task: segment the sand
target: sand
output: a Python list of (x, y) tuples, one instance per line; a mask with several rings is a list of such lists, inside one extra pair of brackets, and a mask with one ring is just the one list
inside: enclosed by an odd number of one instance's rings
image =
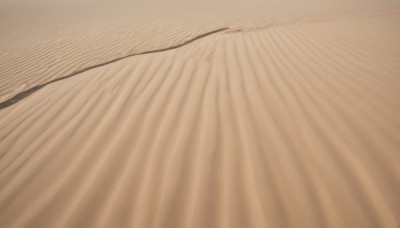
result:
[[(248, 30), (263, 27), (273, 27), (277, 25), (303, 21), (318, 21), (341, 17), (351, 17), (358, 13), (379, 14), (398, 11), (400, 4), (393, 0), (301, 0), (301, 2), (293, 0), (248, 0), (244, 2), (240, 0), (204, 0), (200, 2), (184, 0), (169, 0), (165, 1), (157, 0), (95, 0), (63, 1), (41, 0), (0, 0), (0, 103), (5, 101), (22, 92), (34, 87), (60, 78), (78, 73), (88, 68), (130, 55), (176, 46), (186, 41), (211, 31), (223, 28), (244, 28)], [(378, 9), (371, 7), (378, 2)], [(342, 2), (346, 3), (344, 8)], [(392, 2), (396, 3), (394, 8)]]
[[(171, 47), (223, 26), (229, 28), (201, 38), (181, 47), (165, 51), (134, 56), (88, 70), (48, 85), (16, 103), (0, 110), (0, 223), (2, 227), (220, 227), (398, 227), (400, 219), (400, 77), (400, 11), (390, 10), (326, 18), (318, 17), (284, 20), (259, 15), (242, 24), (233, 21), (249, 13), (208, 26), (202, 27), (204, 17), (195, 25), (194, 19), (185, 26), (177, 26), (171, 38), (150, 35), (147, 45), (145, 35), (140, 35), (142, 43), (131, 50), (118, 51), (116, 46), (102, 47), (104, 43), (118, 45), (112, 36), (91, 46), (108, 49), (88, 54), (69, 49), (80, 43), (61, 45), (59, 49), (50, 45), (49, 50), (64, 50), (72, 55), (63, 55), (56, 61), (54, 69), (37, 70), (36, 61), (42, 57), (47, 67), (50, 62), (52, 54), (44, 52), (47, 41), (36, 39), (43, 47), (26, 43), (30, 48), (24, 55), (13, 53), (1, 56), (10, 66), (1, 61), (1, 90), (3, 101), (25, 90), (97, 64), (125, 55)], [(80, 50), (89, 50), (87, 38), (83, 35)], [(133, 43), (124, 37), (121, 50)], [(111, 22), (102, 26), (113, 28)], [(114, 34), (103, 32), (105, 37)]]

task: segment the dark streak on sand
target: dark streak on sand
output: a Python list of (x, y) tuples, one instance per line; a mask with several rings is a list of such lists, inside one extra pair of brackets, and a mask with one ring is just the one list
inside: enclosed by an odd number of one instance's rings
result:
[(146, 51), (141, 53), (133, 54), (122, 57), (106, 62), (88, 67), (72, 73), (68, 75), (55, 79), (44, 84), (35, 86), (29, 89), (19, 93), (13, 97), (1, 103), (0, 104), (0, 110), (8, 107), (16, 103), (25, 98), (44, 87), (55, 82), (63, 80), (84, 72), (89, 70), (109, 64), (126, 58), (134, 56), (139, 55), (154, 53), (166, 51), (178, 48), (188, 44), (195, 41), (199, 39), (210, 35), (221, 31), (227, 30), (229, 28), (222, 28), (220, 29), (214, 30), (201, 35), (197, 36), (178, 45), (162, 49), (159, 49), (150, 51)]

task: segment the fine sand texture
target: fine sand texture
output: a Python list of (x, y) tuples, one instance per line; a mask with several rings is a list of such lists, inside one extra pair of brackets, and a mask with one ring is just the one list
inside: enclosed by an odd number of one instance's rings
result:
[[(322, 20), (346, 12), (352, 14), (359, 11), (363, 7), (371, 8), (378, 0), (246, 0), (204, 0), (200, 1), (190, 0), (70, 0), (66, 1), (42, 0), (0, 0), (0, 103), (7, 100), (22, 92), (60, 78), (76, 74), (91, 67), (131, 55), (175, 46), (208, 32), (228, 27), (244, 27), (248, 29), (257, 27), (270, 26), (302, 20)], [(379, 0), (379, 9), (391, 10), (394, 0)], [(341, 5), (346, 2), (345, 10)], [(398, 10), (400, 4), (395, 4)]]
[(17, 103), (0, 111), (0, 227), (101, 227), (170, 228), (319, 227), (398, 227), (400, 211), (400, 41), (399, 12), (386, 15), (376, 15), (340, 20), (290, 23), (248, 31), (238, 28), (221, 31), (176, 49), (131, 57), (81, 73), (73, 77), (50, 84)]
[(250, 0), (246, 2), (236, 0), (204, 1), (170, 0), (163, 1), (157, 0), (81, 0), (77, 1), (29, 0), (0, 0), (0, 103), (21, 92), (61, 77), (73, 74), (92, 66), (130, 55), (155, 50), (171, 47), (205, 33), (225, 27), (242, 25), (247, 27), (293, 20), (299, 16), (294, 13), (279, 13), (288, 7), (278, 6), (276, 0), (268, 1)]

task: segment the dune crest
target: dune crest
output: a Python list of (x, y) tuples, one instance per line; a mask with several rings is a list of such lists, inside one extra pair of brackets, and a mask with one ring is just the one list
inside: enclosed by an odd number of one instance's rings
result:
[(400, 10), (400, 3), (391, 5), (394, 0), (379, 0), (379, 7), (375, 7), (377, 0), (363, 0), (364, 4), (359, 4), (360, 0), (304, 0), (300, 1), (260, 0), (247, 0), (246, 2), (237, 0), (205, 0), (201, 1), (173, 0), (164, 1), (156, 0), (118, 0), (114, 1), (106, 0), (74, 0), (64, 1), (42, 0), (0, 0), (0, 103), (10, 99), (20, 93), (66, 76), (79, 73), (88, 68), (128, 56), (154, 50), (163, 49), (178, 45), (202, 34), (222, 28), (235, 27), (253, 28), (285, 23), (311, 18), (324, 17), (344, 10), (321, 10), (321, 8), (340, 8), (345, 4), (347, 9), (352, 5), (356, 5), (357, 11), (365, 11), (358, 9), (367, 5), (376, 11)]
[(79, 75), (48, 85), (20, 102), (0, 111), (0, 224), (5, 227), (221, 227), (395, 227), (399, 224), (400, 201), (400, 134), (400, 45), (399, 14), (317, 23), (302, 23), (244, 32), (217, 33), (177, 49), (132, 57), (84, 72)]

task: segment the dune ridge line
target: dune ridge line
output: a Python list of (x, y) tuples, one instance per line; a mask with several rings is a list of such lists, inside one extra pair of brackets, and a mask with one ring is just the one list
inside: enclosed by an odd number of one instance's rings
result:
[(171, 47), (154, 50), (137, 53), (118, 58), (99, 64), (94, 65), (77, 71), (73, 73), (67, 75), (50, 81), (46, 83), (39, 85), (33, 87), (17, 94), (11, 98), (0, 103), (0, 110), (8, 107), (18, 102), (34, 93), (47, 85), (66, 79), (89, 70), (103, 66), (121, 60), (134, 56), (147, 54), (161, 52), (179, 48), (186, 45), (191, 43), (197, 40), (216, 33), (230, 29), (227, 27), (217, 29), (200, 35), (193, 38), (185, 41), (180, 44)]

